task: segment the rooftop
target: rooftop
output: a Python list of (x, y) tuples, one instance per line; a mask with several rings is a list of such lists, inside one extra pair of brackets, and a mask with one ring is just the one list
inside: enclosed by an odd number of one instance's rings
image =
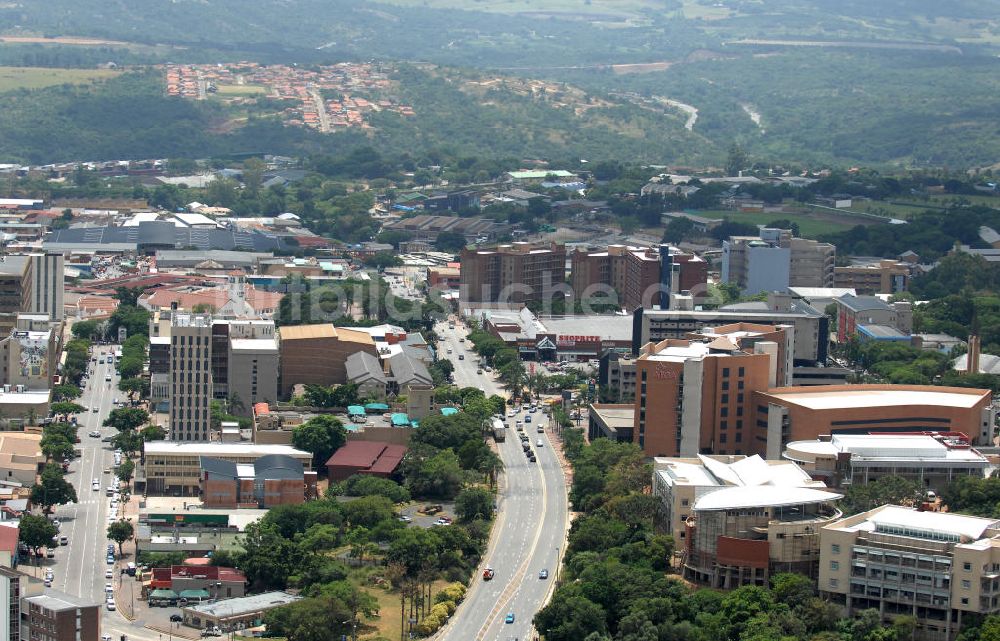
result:
[(83, 607), (99, 607), (99, 604), (87, 601), (74, 596), (46, 588), (46, 593), (42, 595), (23, 598), (27, 602), (41, 607), (50, 611), (56, 611), (73, 610)]
[(274, 591), (256, 595), (229, 599), (186, 607), (185, 610), (217, 618), (229, 618), (242, 616), (292, 603), (301, 599), (302, 597), (279, 591)]
[(788, 461), (767, 461), (756, 455), (747, 457), (739, 456), (708, 456), (699, 454), (695, 459), (656, 458), (653, 463), (656, 469), (670, 485), (685, 485), (707, 487), (754, 487), (759, 488), (764, 486), (789, 488), (798, 487), (808, 487), (821, 488), (826, 486), (823, 482), (814, 480), (795, 463)]
[(938, 539), (942, 535), (955, 537), (965, 543), (980, 539), (990, 529), (1000, 526), (1000, 520), (941, 512), (921, 512), (914, 509), (893, 505), (887, 505), (862, 515), (863, 519), (849, 519), (841, 526), (834, 524), (829, 527), (851, 531), (886, 531), (916, 538)]
[(862, 311), (885, 310), (891, 309), (891, 306), (879, 298), (874, 296), (855, 296), (848, 294), (835, 299), (841, 304), (855, 312)]
[(694, 511), (710, 511), (746, 508), (775, 507), (820, 503), (842, 499), (844, 495), (812, 488), (763, 486), (765, 487), (730, 487), (705, 494), (696, 500), (693, 507)]
[(965, 444), (955, 443), (929, 435), (909, 434), (835, 434), (828, 440), (814, 440), (796, 441), (788, 443), (785, 457), (795, 460), (797, 454), (834, 457), (841, 453), (850, 453), (853, 457), (866, 460), (922, 460), (980, 462), (984, 465), (988, 465), (988, 461), (981, 453)]
[(594, 404), (590, 406), (591, 412), (598, 415), (608, 427), (621, 428), (633, 428), (634, 422), (635, 408), (631, 405), (626, 406), (603, 404)]
[(260, 457), (273, 454), (289, 456), (294, 458), (311, 460), (311, 454), (286, 445), (264, 444), (244, 444), (209, 442), (189, 442), (151, 441), (145, 445), (145, 455), (178, 455), (215, 457), (236, 456), (255, 456)]
[(882, 407), (929, 406), (971, 409), (983, 402), (990, 402), (989, 390), (928, 386), (880, 385), (832, 385), (828, 386), (773, 388), (766, 395), (790, 405), (795, 405), (812, 410), (845, 409), (860, 409)]

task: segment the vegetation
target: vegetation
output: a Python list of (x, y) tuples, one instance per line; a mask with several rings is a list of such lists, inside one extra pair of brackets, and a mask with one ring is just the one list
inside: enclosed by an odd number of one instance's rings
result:
[(341, 421), (331, 415), (319, 415), (294, 428), (292, 432), (292, 445), (299, 449), (313, 454), (313, 469), (320, 470), (325, 469), (327, 460), (341, 447), (346, 443), (346, 431)]
[(883, 505), (890, 504), (915, 507), (925, 499), (925, 490), (916, 482), (899, 476), (887, 476), (862, 484), (854, 484), (845, 492), (845, 496), (839, 506), (846, 515), (851, 515), (870, 510)]
[(30, 497), (32, 504), (42, 506), (45, 514), (49, 514), (54, 506), (77, 502), (77, 495), (74, 487), (65, 478), (65, 474), (61, 467), (54, 463), (49, 463), (44, 466), (40, 475), (40, 481), (32, 487)]
[(117, 543), (119, 548), (119, 555), (123, 554), (122, 545), (133, 538), (134, 532), (134, 527), (129, 521), (123, 520), (118, 520), (109, 525), (106, 532), (108, 539)]
[(19, 530), (19, 541), (29, 548), (33, 554), (37, 555), (41, 547), (49, 546), (56, 535), (58, 530), (47, 517), (30, 514), (22, 515), (18, 524)]

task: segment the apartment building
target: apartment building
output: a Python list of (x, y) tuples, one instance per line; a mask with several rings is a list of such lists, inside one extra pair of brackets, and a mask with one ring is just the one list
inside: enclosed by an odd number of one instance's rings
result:
[(887, 622), (900, 615), (913, 617), (917, 623), (916, 638), (925, 641), (951, 641), (957, 637), (964, 619), (972, 615), (1000, 614), (1000, 520), (939, 512), (922, 512), (895, 505), (886, 505), (825, 525), (820, 531), (821, 544), (818, 587), (822, 597), (842, 606), (848, 617), (861, 610), (876, 609)]
[(0, 258), (0, 336), (7, 336), (16, 326), (16, 318), (19, 312), (27, 311), (31, 308), (32, 296), (32, 261), (30, 256), (24, 255), (7, 255)]
[(765, 325), (792, 325), (794, 329), (793, 350), (793, 363), (795, 367), (826, 364), (829, 339), (829, 320), (825, 315), (802, 301), (787, 295), (769, 294), (767, 301), (743, 305), (733, 309), (719, 309), (710, 311), (638, 308), (633, 312), (632, 353), (637, 356), (642, 345), (667, 339), (682, 339), (691, 333), (707, 327), (742, 322)]
[(46, 253), (31, 254), (31, 275), (32, 281), (29, 307), (25, 311), (37, 314), (45, 314), (53, 321), (60, 322), (64, 320), (65, 272), (65, 256), (60, 252), (50, 252)]
[(136, 492), (143, 491), (148, 495), (185, 496), (199, 495), (199, 489), (202, 457), (218, 459), (236, 464), (253, 466), (257, 460), (269, 455), (287, 456), (300, 462), (305, 471), (312, 470), (312, 454), (286, 445), (260, 445), (236, 443), (204, 442), (180, 443), (164, 441), (146, 443), (143, 464), (136, 470)]
[(962, 476), (986, 477), (994, 471), (994, 465), (980, 452), (971, 446), (965, 435), (956, 433), (930, 434), (836, 434), (811, 440), (789, 442), (782, 454), (783, 458), (797, 463), (813, 477), (823, 480), (832, 487), (846, 487), (873, 482), (885, 476), (897, 476), (907, 478), (929, 489), (940, 489)]
[(461, 252), (460, 297), (463, 303), (476, 302), (499, 302), (522, 303), (533, 301), (541, 301), (546, 297), (568, 293), (569, 287), (565, 284), (566, 254), (565, 246), (554, 243), (540, 244), (519, 242), (488, 248), (466, 248)]
[(888, 259), (870, 263), (846, 266), (838, 266), (834, 268), (834, 288), (850, 288), (855, 290), (857, 294), (865, 295), (884, 294), (894, 294), (908, 290), (911, 273), (911, 267), (908, 263)]
[(23, 575), (6, 567), (0, 566), (0, 638), (12, 641), (21, 641), (21, 579)]
[(693, 457), (699, 453), (734, 454), (754, 453), (758, 448), (752, 437), (752, 391), (768, 389), (771, 384), (772, 360), (776, 351), (771, 344), (757, 343), (749, 353), (738, 349), (712, 347), (713, 343), (674, 339), (646, 345), (636, 361), (637, 394), (635, 404), (633, 439), (647, 456)]
[(883, 433), (906, 434), (930, 432), (941, 433), (961, 433), (977, 446), (990, 444), (996, 414), (990, 390), (969, 388), (907, 385), (832, 385), (828, 386), (793, 387), (754, 390), (751, 394), (754, 451), (759, 451), (768, 458), (778, 458), (790, 442), (817, 439), (822, 435)]
[(100, 639), (101, 604), (96, 604), (47, 588), (45, 594), (23, 598), (21, 606), (25, 627), (21, 638), (34, 641), (76, 641)]
[(378, 355), (375, 341), (369, 332), (346, 328), (336, 328), (330, 323), (317, 324), (281, 327), (279, 331), (280, 371), (280, 396), (288, 399), (295, 384), (314, 384), (328, 386), (347, 382), (346, 360), (352, 353), (365, 352), (374, 356)]
[[(683, 253), (679, 250), (665, 245), (658, 248), (644, 248), (621, 245), (610, 245), (602, 250), (592, 251), (577, 249), (571, 256), (571, 282), (575, 298), (580, 299), (612, 289), (617, 293), (619, 302), (624, 309), (632, 310), (640, 306), (660, 305), (660, 285), (664, 285), (663, 291), (679, 291), (703, 290), (707, 281), (708, 263), (696, 255)], [(664, 266), (664, 254), (669, 258)]]
[(212, 370), (212, 324), (210, 315), (174, 312), (171, 317), (170, 336), (170, 409), (169, 414), (170, 424), (169, 439), (173, 441), (208, 441), (210, 437), (210, 405), (213, 395)]
[(764, 292), (786, 292), (789, 287), (833, 287), (836, 249), (832, 244), (794, 237), (789, 230), (761, 228), (758, 236), (733, 236), (723, 242), (722, 270), (721, 277), (724, 282), (737, 285), (745, 294), (752, 295)]

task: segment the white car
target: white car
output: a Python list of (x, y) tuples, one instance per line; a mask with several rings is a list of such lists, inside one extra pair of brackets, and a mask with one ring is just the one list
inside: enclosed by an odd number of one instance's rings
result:
[(106, 569), (105, 574), (106, 575), (104, 575), (106, 579), (113, 579), (113, 570), (111, 569)]
[(100, 484), (95, 482), (95, 483), (92, 484), (92, 490), (95, 491), (99, 491), (100, 489)]
[(93, 430), (88, 433), (89, 437), (96, 438), (100, 438), (101, 436), (101, 432), (97, 430)]
[(92, 413), (96, 413), (99, 411), (98, 407), (94, 406), (91, 407), (91, 411)]
[(116, 609), (116, 605), (114, 601), (109, 599), (106, 604), (106, 607), (108, 611), (115, 611)]
[(543, 447), (543, 440), (541, 439), (537, 439), (536, 443), (536, 447)]

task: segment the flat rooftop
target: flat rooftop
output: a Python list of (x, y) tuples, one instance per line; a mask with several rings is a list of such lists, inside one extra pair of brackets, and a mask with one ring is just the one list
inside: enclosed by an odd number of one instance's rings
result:
[(859, 409), (892, 406), (896, 407), (919, 406), (932, 406), (965, 409), (972, 409), (984, 400), (989, 400), (991, 393), (987, 390), (970, 389), (966, 392), (952, 391), (956, 388), (944, 388), (897, 386), (888, 386), (882, 389), (865, 389), (866, 386), (829, 386), (837, 389), (824, 389), (820, 386), (803, 391), (783, 391), (791, 388), (777, 388), (766, 394), (791, 405), (795, 405), (814, 410), (839, 409)]
[(212, 457), (237, 456), (262, 456), (272, 454), (279, 454), (299, 458), (307, 458), (311, 460), (312, 454), (299, 450), (287, 445), (267, 444), (235, 444), (212, 442), (188, 442), (152, 441), (145, 445), (146, 456), (151, 454), (195, 456), (202, 455)]
[(930, 435), (904, 434), (894, 435), (834, 434), (830, 440), (811, 440), (790, 442), (787, 446), (789, 452), (798, 452), (808, 454), (834, 457), (841, 453), (850, 453), (855, 457), (870, 460), (930, 460), (980, 462), (988, 464), (987, 459), (975, 449), (968, 446), (951, 447), (947, 444)]
[(547, 317), (539, 319), (543, 326), (551, 333), (555, 333), (560, 336), (597, 336), (604, 340), (631, 341), (633, 319), (631, 315), (603, 315), (587, 315), (556, 317)]
[(283, 592), (276, 591), (256, 595), (222, 600), (216, 602), (196, 605), (183, 608), (189, 611), (223, 619), (242, 616), (292, 603), (301, 599), (302, 597)]
[(602, 407), (598, 405), (590, 405), (591, 412), (597, 414), (607, 426), (615, 428), (631, 428), (634, 424), (634, 420), (635, 410), (633, 406), (625, 407)]
[[(911, 536), (915, 538), (937, 538), (933, 535), (948, 535), (966, 539), (977, 540), (984, 536), (988, 529), (1000, 527), (1000, 520), (943, 512), (920, 512), (915, 509), (892, 505), (887, 505), (872, 511), (859, 520), (852, 519), (846, 520), (842, 526), (835, 524), (828, 527), (850, 531), (902, 530), (908, 533), (903, 536)], [(926, 532), (926, 536), (919, 535)]]
[(644, 360), (670, 362), (682, 362), (694, 358), (698, 358), (706, 356), (710, 353), (709, 344), (702, 342), (693, 342), (686, 346), (672, 346), (666, 347), (655, 353), (640, 356), (640, 359)]

